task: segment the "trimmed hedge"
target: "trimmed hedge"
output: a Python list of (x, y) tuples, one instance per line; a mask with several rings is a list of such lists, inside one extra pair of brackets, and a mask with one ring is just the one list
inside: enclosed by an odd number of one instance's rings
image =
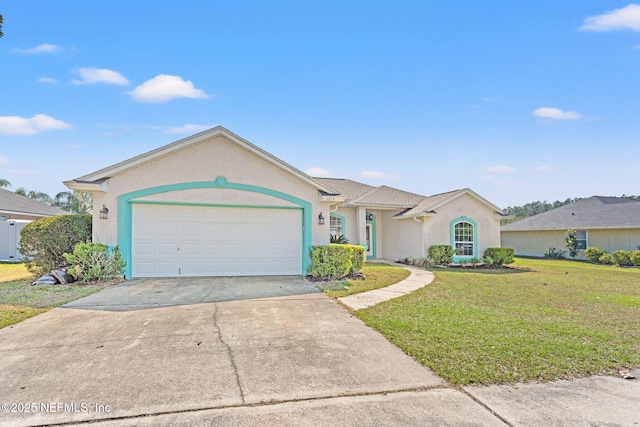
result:
[(489, 258), (493, 261), (491, 265), (496, 266), (501, 266), (506, 264), (510, 264), (514, 262), (514, 258), (515, 250), (512, 248), (487, 248), (484, 253), (484, 258)]
[(447, 265), (453, 263), (455, 251), (453, 247), (449, 245), (433, 245), (428, 248), (428, 257), (434, 264), (439, 265)]
[(53, 217), (41, 218), (26, 225), (21, 231), (21, 238), (19, 249), (25, 260), (25, 265), (29, 271), (35, 275), (41, 275), (49, 272), (65, 262), (64, 253), (71, 253), (77, 243), (87, 242), (91, 241), (92, 227), (92, 215), (62, 215)]
[(640, 266), (640, 250), (635, 250), (637, 251), (632, 251), (630, 254), (630, 259), (634, 266)]
[(600, 258), (607, 253), (606, 252), (605, 250), (597, 247), (587, 247), (585, 250), (585, 257), (589, 260), (594, 263), (600, 263)]
[(622, 266), (632, 266), (633, 264), (630, 257), (631, 253), (629, 251), (621, 250), (616, 250), (611, 253), (612, 256), (615, 264)]
[(332, 280), (341, 279), (350, 275), (354, 275), (363, 269), (364, 263), (364, 247), (357, 245), (331, 244), (328, 246), (311, 246), (310, 253), (311, 263), (307, 271), (309, 275), (316, 279)]

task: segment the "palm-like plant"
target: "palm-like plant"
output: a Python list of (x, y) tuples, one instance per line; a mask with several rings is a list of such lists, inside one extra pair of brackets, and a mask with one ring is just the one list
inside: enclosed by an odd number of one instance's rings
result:
[(92, 197), (90, 194), (81, 192), (75, 190), (72, 192), (67, 191), (58, 193), (55, 197), (53, 205), (68, 212), (78, 214), (83, 214), (92, 213)]
[(330, 238), (330, 243), (339, 244), (348, 244), (349, 242), (348, 238), (344, 235), (331, 235)]
[(11, 183), (7, 180), (0, 178), (0, 188), (9, 188), (11, 187)]
[(19, 187), (15, 192), (15, 193), (46, 204), (53, 205), (53, 199), (47, 194), (43, 192), (39, 192), (32, 190), (28, 191), (23, 187)]

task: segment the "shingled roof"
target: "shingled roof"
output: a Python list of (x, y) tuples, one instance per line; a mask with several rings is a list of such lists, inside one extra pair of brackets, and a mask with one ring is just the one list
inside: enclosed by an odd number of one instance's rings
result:
[(37, 201), (4, 189), (0, 189), (0, 212), (37, 216), (52, 216), (65, 214), (69, 213), (60, 209)]
[(629, 199), (614, 197), (594, 196), (541, 213), (501, 227), (501, 231), (526, 231), (549, 230), (588, 229), (621, 228), (640, 228), (640, 203)]

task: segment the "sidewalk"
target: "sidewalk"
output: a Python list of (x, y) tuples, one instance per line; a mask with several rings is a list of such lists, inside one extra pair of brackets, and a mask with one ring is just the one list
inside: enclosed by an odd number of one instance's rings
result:
[(429, 284), (434, 280), (434, 276), (432, 272), (416, 268), (384, 259), (377, 259), (376, 262), (381, 262), (399, 266), (408, 270), (411, 274), (404, 280), (398, 283), (386, 287), (344, 297), (338, 300), (353, 310), (358, 310), (372, 306), (391, 299), (406, 295)]

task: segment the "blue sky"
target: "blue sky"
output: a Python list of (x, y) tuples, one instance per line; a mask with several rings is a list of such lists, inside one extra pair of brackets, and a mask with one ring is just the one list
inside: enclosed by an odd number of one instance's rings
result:
[(4, 37), (0, 39), (0, 176), (18, 187), (54, 194), (67, 189), (62, 183), (219, 124), (311, 175), (349, 178), (374, 185), (387, 185), (427, 195), (469, 187), (503, 208), (533, 201), (602, 195), (639, 194), (640, 88), (635, 82), (640, 70), (640, 4), (605, 0), (513, 2), (509, 1), (414, 2), (344, 1), (305, 2), (201, 1), (174, 2), (126, 1), (95, 2), (25, 0), (1, 3)]

